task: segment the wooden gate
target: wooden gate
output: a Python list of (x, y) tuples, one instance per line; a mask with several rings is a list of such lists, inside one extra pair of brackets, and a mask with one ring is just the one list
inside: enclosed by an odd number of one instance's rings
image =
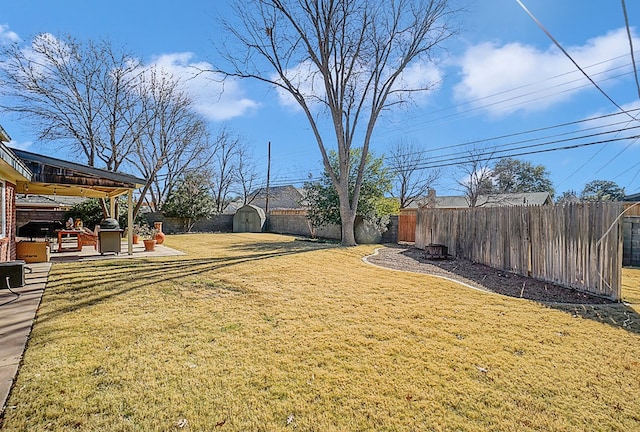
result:
[(417, 215), (417, 209), (413, 208), (407, 209), (401, 209), (400, 214), (398, 218), (398, 242), (415, 242), (416, 225)]

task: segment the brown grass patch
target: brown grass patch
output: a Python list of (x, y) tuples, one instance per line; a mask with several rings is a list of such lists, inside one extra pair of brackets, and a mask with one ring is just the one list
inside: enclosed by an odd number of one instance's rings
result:
[[(370, 267), (360, 259), (374, 251), (372, 245), (349, 248), (293, 241), (289, 236), (223, 234), (167, 236), (167, 244), (189, 253), (182, 257), (59, 265), (54, 266), (3, 425), (4, 430), (207, 430), (260, 431), (404, 430), (535, 431), (632, 430), (640, 424), (640, 338), (635, 327), (607, 321), (608, 311), (622, 308), (637, 321), (637, 305), (600, 308), (601, 319), (591, 319), (528, 301), (477, 292), (440, 279)], [(638, 299), (638, 270), (625, 270), (625, 298)]]

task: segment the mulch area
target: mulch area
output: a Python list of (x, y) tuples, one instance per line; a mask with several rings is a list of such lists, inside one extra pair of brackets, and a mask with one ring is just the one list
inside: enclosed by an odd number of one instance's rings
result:
[(366, 261), (372, 264), (392, 269), (440, 276), (455, 280), (479, 289), (512, 297), (522, 298), (547, 303), (584, 304), (606, 304), (615, 303), (610, 300), (574, 290), (551, 283), (503, 271), (462, 259), (433, 260), (425, 258), (423, 251), (414, 247), (390, 246), (378, 250), (377, 254), (367, 257)]

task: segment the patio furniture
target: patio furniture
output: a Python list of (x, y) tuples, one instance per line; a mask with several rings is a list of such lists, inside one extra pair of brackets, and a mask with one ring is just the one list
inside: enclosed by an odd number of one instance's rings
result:
[[(82, 247), (81, 230), (58, 230), (58, 247), (57, 252), (75, 251), (81, 251)], [(64, 244), (64, 236), (68, 237), (71, 236), (76, 236), (76, 242), (70, 246)]]
[(97, 249), (98, 236), (96, 232), (92, 231), (85, 227), (86, 228), (82, 228), (82, 231), (80, 235), (81, 237), (81, 245), (84, 246), (93, 246)]

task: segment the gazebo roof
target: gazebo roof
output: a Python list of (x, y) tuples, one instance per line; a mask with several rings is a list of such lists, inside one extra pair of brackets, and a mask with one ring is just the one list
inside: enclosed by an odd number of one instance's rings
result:
[(77, 196), (101, 198), (112, 198), (126, 193), (130, 190), (142, 187), (146, 181), (135, 176), (109, 171), (46, 156), (17, 149), (11, 149), (16, 156), (20, 159), (32, 174), (30, 180), (17, 182), (17, 192), (27, 194), (61, 195), (68, 196)]

